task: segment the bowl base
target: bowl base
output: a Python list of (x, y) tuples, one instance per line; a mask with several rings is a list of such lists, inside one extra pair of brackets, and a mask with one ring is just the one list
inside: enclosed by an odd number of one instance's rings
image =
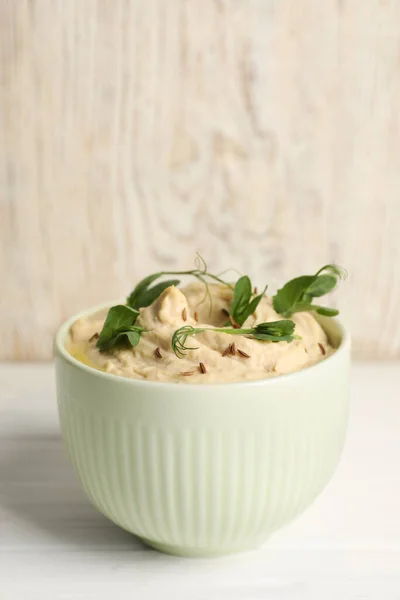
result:
[(141, 541), (146, 545), (162, 553), (183, 557), (204, 558), (220, 557), (230, 555), (238, 554), (255, 550), (260, 546), (254, 546), (231, 548), (219, 548), (215, 549), (197, 548), (188, 547), (171, 544), (165, 544), (150, 540), (146, 538), (140, 537)]

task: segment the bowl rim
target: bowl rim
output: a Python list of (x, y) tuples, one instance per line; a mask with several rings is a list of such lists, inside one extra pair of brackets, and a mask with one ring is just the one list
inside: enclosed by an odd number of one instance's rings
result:
[(351, 341), (349, 331), (338, 318), (331, 318), (338, 328), (341, 338), (340, 344), (333, 354), (321, 361), (297, 371), (273, 377), (261, 379), (231, 382), (218, 382), (199, 384), (188, 384), (148, 380), (142, 380), (106, 372), (87, 365), (72, 356), (65, 346), (66, 338), (72, 325), (77, 319), (88, 316), (124, 301), (105, 302), (78, 312), (63, 322), (56, 332), (54, 343), (55, 355), (63, 359), (72, 366), (94, 377), (99, 377), (117, 384), (120, 383), (148, 390), (152, 387), (159, 389), (166, 388), (170, 389), (194, 391), (216, 388), (220, 391), (226, 387), (232, 391), (232, 388), (270, 386), (277, 385), (309, 376), (324, 368), (328, 368), (341, 359), (342, 355), (350, 350)]

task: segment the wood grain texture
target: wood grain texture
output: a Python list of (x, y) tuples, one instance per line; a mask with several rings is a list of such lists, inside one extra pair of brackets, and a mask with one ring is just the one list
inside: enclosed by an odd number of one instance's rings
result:
[(200, 2), (187, 0), (0, 0), (0, 228), (1, 244), (0, 267), (0, 359), (48, 359), (51, 355), (53, 333), (60, 322), (78, 309), (126, 294), (136, 279), (153, 270), (191, 265), (195, 250), (201, 250), (214, 270), (234, 265), (261, 280), (282, 281), (301, 272), (312, 271), (333, 260), (349, 268), (350, 278), (335, 298), (351, 328), (357, 357), (400, 358), (400, 108), (400, 3), (396, 0), (207, 0)]

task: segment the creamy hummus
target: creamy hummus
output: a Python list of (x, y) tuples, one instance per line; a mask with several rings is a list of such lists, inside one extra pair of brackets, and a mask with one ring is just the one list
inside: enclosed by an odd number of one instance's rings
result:
[[(295, 323), (295, 333), (302, 337), (289, 343), (284, 341), (276, 343), (255, 340), (245, 336), (208, 331), (187, 338), (187, 346), (199, 347), (195, 350), (188, 350), (184, 358), (178, 358), (172, 350), (171, 339), (174, 332), (183, 325), (223, 327), (227, 321), (226, 313), (229, 309), (232, 299), (232, 291), (229, 287), (217, 284), (209, 284), (210, 298), (205, 297), (205, 286), (198, 281), (180, 289), (170, 286), (151, 306), (141, 309), (137, 323), (149, 331), (142, 335), (139, 344), (135, 347), (115, 349), (109, 352), (100, 352), (96, 347), (96, 335), (101, 331), (106, 312), (77, 320), (73, 325), (70, 332), (69, 350), (75, 358), (97, 369), (122, 376), (144, 380), (189, 383), (213, 383), (263, 379), (297, 371), (324, 359), (334, 351), (324, 331), (311, 313), (303, 312), (294, 314), (291, 318)], [(247, 319), (243, 327), (251, 327), (258, 323), (280, 320), (281, 316), (274, 311), (271, 298), (264, 297), (251, 317)], [(237, 351), (226, 353), (227, 348), (233, 341)]]

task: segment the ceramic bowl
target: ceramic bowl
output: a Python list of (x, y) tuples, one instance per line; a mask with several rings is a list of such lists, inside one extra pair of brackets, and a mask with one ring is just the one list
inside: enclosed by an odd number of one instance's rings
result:
[(99, 307), (72, 317), (60, 328), (56, 340), (56, 365), (58, 404), (63, 439), (85, 492), (95, 507), (120, 527), (138, 536), (147, 544), (167, 553), (191, 556), (233, 553), (260, 546), (274, 532), (302, 512), (315, 498), (331, 478), (341, 453), (347, 424), (350, 350), (349, 336), (336, 319), (321, 318), (320, 322), (337, 350), (324, 361), (298, 372), (270, 379), (240, 383), (195, 385), (166, 383), (128, 379), (97, 370), (75, 360), (64, 347), (70, 327), (76, 319), (98, 311)]

